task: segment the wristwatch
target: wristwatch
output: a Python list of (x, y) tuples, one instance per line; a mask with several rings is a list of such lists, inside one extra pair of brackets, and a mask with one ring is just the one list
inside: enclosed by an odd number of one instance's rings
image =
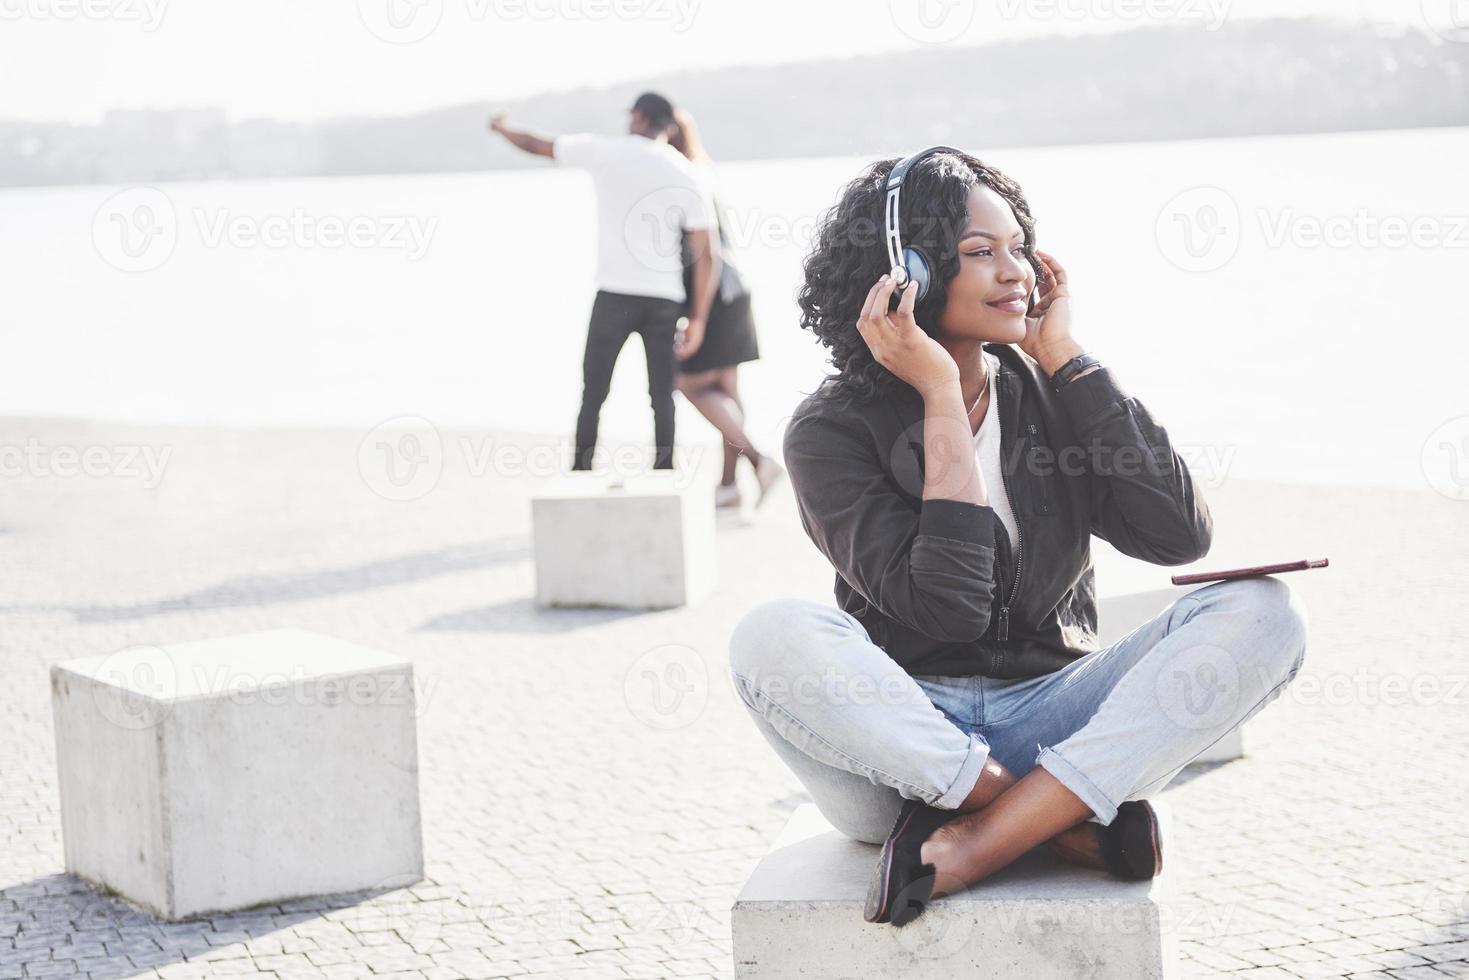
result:
[(1049, 379), (1053, 391), (1057, 392), (1076, 377), (1075, 376), (1091, 367), (1100, 365), (1099, 358), (1089, 353), (1084, 353), (1074, 357), (1061, 366)]

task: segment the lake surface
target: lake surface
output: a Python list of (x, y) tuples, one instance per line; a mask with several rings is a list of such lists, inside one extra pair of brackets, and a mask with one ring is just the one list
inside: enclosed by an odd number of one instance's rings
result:
[[(0, 190), (6, 357), (0, 360), (0, 414), (219, 425), (374, 425), (395, 416), (420, 416), (439, 424), (569, 434), (576, 414), (596, 240), (591, 182), (583, 173), (546, 166), (517, 172), (165, 184), (154, 190), (110, 186)], [(1229, 476), (1343, 484), (1424, 485), (1424, 448), (1444, 423), (1469, 415), (1469, 311), (1462, 297), (1469, 265), (1469, 129), (982, 151), (1024, 186), (1037, 217), (1041, 245), (1068, 266), (1076, 297), (1076, 334), (1165, 425), (1201, 480)], [(795, 292), (813, 223), (866, 157), (725, 164), (719, 171), (737, 261), (753, 287), (763, 358), (742, 371), (753, 435), (773, 449), (791, 408), (825, 373), (824, 354), (796, 324)], [(625, 348), (602, 424), (608, 433), (652, 438), (641, 349), (635, 339)], [(680, 399), (680, 440), (713, 441), (713, 431)]]

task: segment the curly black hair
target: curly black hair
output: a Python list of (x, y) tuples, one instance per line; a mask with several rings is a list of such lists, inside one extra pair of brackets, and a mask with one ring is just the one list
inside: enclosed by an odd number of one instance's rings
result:
[[(829, 381), (863, 402), (890, 396), (903, 381), (876, 362), (855, 325), (870, 287), (890, 268), (885, 246), (883, 218), (887, 179), (898, 158), (876, 161), (844, 188), (835, 205), (826, 212), (817, 228), (814, 246), (803, 263), (804, 281), (796, 297), (801, 310), (800, 327), (810, 330), (830, 352), (830, 362), (838, 373)], [(987, 185), (1010, 204), (1025, 237), (1024, 253), (1040, 279), (1041, 265), (1035, 255), (1034, 217), (1019, 184), (996, 169), (967, 153), (943, 151), (925, 157), (904, 179), (899, 214), (904, 245), (922, 247), (935, 266), (929, 293), (915, 308), (915, 320), (932, 335), (947, 299), (946, 284), (959, 273), (958, 237), (968, 225), (967, 195), (977, 184)]]

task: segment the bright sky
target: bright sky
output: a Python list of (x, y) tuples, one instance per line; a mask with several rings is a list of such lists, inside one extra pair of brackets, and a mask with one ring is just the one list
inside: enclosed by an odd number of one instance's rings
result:
[(1417, 26), (1463, 0), (845, 0), (318, 0), (0, 0), (0, 120), (37, 119), (96, 122), (108, 108), (224, 107), (232, 118), (310, 119), (345, 114), (395, 114), (472, 100), (503, 99), (544, 91), (610, 84), (703, 67), (761, 64), (923, 48), (938, 42), (965, 46), (1041, 34), (1108, 30), (1181, 21), (1209, 25), (1222, 13), (1228, 20), (1317, 14)]

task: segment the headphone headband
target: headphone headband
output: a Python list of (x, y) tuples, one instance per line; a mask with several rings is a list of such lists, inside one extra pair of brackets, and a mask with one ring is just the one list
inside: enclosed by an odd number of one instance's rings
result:
[(899, 195), (901, 186), (911, 169), (921, 160), (934, 153), (946, 151), (960, 153), (956, 148), (945, 145), (935, 145), (924, 149), (902, 160), (893, 167), (887, 180), (884, 220), (886, 245), (892, 270), (900, 286), (906, 285), (910, 277), (904, 261), (904, 249), (901, 239), (899, 216)]

